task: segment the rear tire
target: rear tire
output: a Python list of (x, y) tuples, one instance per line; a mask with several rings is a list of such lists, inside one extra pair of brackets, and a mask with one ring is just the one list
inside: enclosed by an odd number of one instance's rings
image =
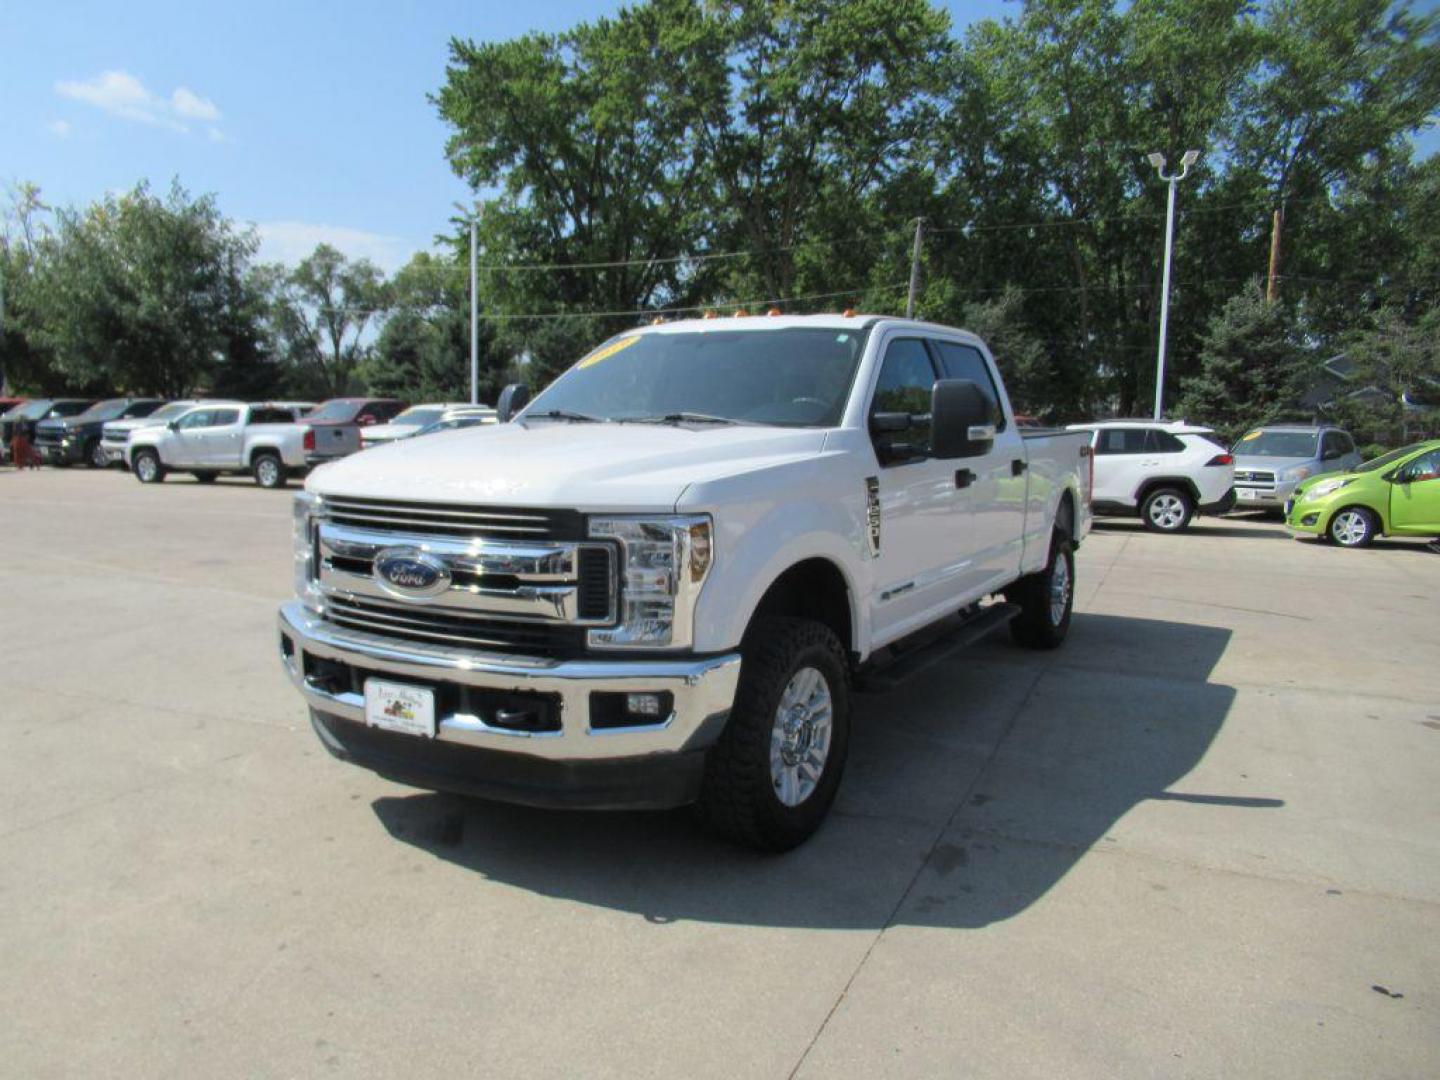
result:
[(1172, 487), (1159, 487), (1148, 493), (1141, 504), (1141, 517), (1146, 528), (1157, 532), (1178, 533), (1187, 527), (1194, 513), (1194, 503), (1185, 491)]
[(1337, 545), (1349, 548), (1361, 548), (1369, 546), (1373, 541), (1379, 530), (1379, 523), (1373, 512), (1364, 507), (1352, 506), (1343, 508), (1332, 517), (1326, 531), (1328, 538)]
[(1011, 636), (1016, 643), (1032, 649), (1048, 650), (1058, 648), (1066, 638), (1073, 611), (1074, 589), (1074, 551), (1068, 534), (1057, 530), (1052, 539), (1047, 565), (1044, 570), (1024, 577), (1004, 593), (1005, 599), (1020, 606), (1022, 612), (1010, 622)]
[(261, 488), (272, 489), (284, 488), (287, 481), (286, 469), (277, 454), (269, 452), (263, 452), (256, 455), (252, 463), (252, 470), (255, 481)]
[(795, 618), (765, 617), (755, 623), (742, 646), (743, 662), (735, 703), (722, 736), (708, 754), (697, 813), (709, 828), (733, 841), (762, 851), (781, 852), (799, 845), (818, 829), (835, 798), (848, 750), (849, 704), (845, 650), (834, 633), (820, 622)]
[(146, 449), (135, 452), (132, 456), (132, 469), (138, 480), (143, 483), (158, 483), (164, 480), (166, 471), (159, 458), (158, 453), (153, 450)]

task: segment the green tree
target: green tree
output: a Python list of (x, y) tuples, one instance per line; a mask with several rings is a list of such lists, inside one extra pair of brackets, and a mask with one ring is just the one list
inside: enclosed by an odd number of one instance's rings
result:
[(389, 294), (380, 270), (366, 259), (350, 260), (333, 247), (323, 243), (289, 272), (270, 271), (270, 320), (275, 341), (290, 368), (289, 384), (294, 392), (326, 397), (343, 395), (356, 389), (355, 372), (370, 348), (365, 331), (384, 317)]
[(1211, 425), (1230, 437), (1239, 436), (1244, 428), (1295, 416), (1302, 396), (1318, 375), (1315, 353), (1306, 347), (1292, 307), (1267, 301), (1260, 283), (1256, 280), (1228, 301), (1221, 312), (1212, 318), (1201, 345), (1199, 371), (1184, 382), (1179, 412), (1193, 421)]

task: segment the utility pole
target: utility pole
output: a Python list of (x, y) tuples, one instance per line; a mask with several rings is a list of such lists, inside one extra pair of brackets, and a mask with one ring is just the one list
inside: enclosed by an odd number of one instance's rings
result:
[(1283, 216), (1282, 209), (1276, 209), (1273, 214), (1272, 229), (1266, 295), (1266, 299), (1270, 304), (1275, 301), (1277, 292), (1280, 255), (1280, 245)]
[(1153, 418), (1158, 421), (1163, 417), (1163, 394), (1168, 322), (1168, 311), (1176, 188), (1178, 181), (1184, 179), (1190, 168), (1200, 156), (1200, 151), (1190, 150), (1183, 155), (1181, 162), (1182, 168), (1179, 173), (1168, 176), (1164, 173), (1166, 158), (1159, 152), (1149, 154), (1147, 160), (1156, 169), (1160, 179), (1169, 183), (1162, 281), (1162, 302), (1160, 322)]
[(918, 217), (914, 220), (915, 228), (911, 270), (909, 283), (906, 318), (914, 318), (915, 308), (920, 276), (920, 263), (922, 247), (923, 223), (924, 218)]

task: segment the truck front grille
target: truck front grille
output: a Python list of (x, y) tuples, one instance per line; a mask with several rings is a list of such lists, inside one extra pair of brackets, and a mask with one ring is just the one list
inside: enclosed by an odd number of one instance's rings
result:
[(390, 604), (376, 600), (331, 596), (324, 600), (325, 618), (341, 626), (387, 637), (445, 645), (477, 647), (483, 650), (549, 657), (567, 657), (583, 653), (586, 632), (583, 627), (491, 618), (481, 613), (474, 615), (458, 614), (452, 609), (421, 608)]
[(442, 504), (400, 502), (343, 497), (325, 497), (324, 516), (335, 523), (370, 529), (384, 529), (415, 533), (499, 539), (524, 539), (583, 540), (584, 516), (576, 511), (527, 508), (459, 507)]

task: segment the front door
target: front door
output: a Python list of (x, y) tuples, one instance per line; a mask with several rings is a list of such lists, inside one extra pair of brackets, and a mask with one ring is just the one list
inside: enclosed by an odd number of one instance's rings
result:
[(967, 473), (963, 499), (970, 517), (970, 541), (973, 559), (958, 582), (962, 603), (980, 597), (1018, 578), (1021, 562), (1028, 485), (1038, 480), (1028, 475), (1026, 451), (1019, 431), (1007, 421), (997, 384), (984, 355), (974, 345), (937, 339), (934, 343), (944, 379), (966, 379), (978, 385), (991, 404), (990, 422), (997, 430), (989, 450), (980, 456), (955, 461), (950, 464)]
[(879, 513), (878, 530), (872, 530), (871, 543), (878, 546), (870, 603), (876, 645), (890, 642), (930, 622), (952, 604), (958, 607), (958, 577), (973, 546), (969, 535), (970, 523), (957, 496), (956, 469), (969, 463), (937, 460), (929, 456), (931, 395), (937, 375), (927, 343), (917, 337), (894, 336), (883, 344), (884, 354), (869, 413), (908, 414), (912, 425), (907, 431), (873, 436), (878, 465), (876, 476), (866, 480), (874, 484)]
[(167, 465), (182, 468), (190, 467), (203, 463), (205, 451), (204, 432), (214, 414), (214, 409), (198, 409), (186, 414), (177, 421), (171, 438), (167, 442), (164, 458)]
[(197, 437), (201, 445), (199, 463), (216, 468), (234, 468), (240, 465), (242, 427), (240, 410), (236, 408), (219, 408), (211, 411), (209, 423), (199, 430)]
[(1412, 460), (1398, 470), (1394, 482), (1390, 486), (1390, 520), (1392, 532), (1440, 536), (1440, 449), (1427, 452)]

